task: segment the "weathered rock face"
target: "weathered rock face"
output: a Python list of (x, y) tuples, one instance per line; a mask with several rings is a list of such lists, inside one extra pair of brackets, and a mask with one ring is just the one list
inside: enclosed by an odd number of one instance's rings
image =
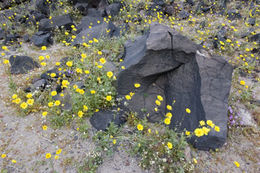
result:
[[(195, 147), (205, 150), (218, 148), (223, 145), (226, 139), (227, 131), (227, 112), (228, 98), (231, 85), (232, 68), (222, 57), (210, 56), (202, 50), (200, 50), (200, 47), (185, 37), (176, 32), (170, 28), (159, 24), (153, 24), (150, 29), (150, 33), (140, 37), (134, 42), (128, 42), (125, 46), (125, 59), (122, 65), (126, 68), (119, 73), (117, 87), (119, 95), (123, 96), (132, 92), (136, 93), (129, 102), (128, 108), (133, 111), (138, 113), (138, 116), (142, 118), (146, 116), (149, 120), (153, 122), (162, 120), (167, 112), (166, 105), (172, 105), (173, 101), (172, 117), (170, 127), (180, 130), (187, 130), (192, 131), (199, 127), (199, 121), (204, 120), (211, 120), (221, 128), (220, 132), (211, 131), (208, 135), (199, 138), (193, 137), (189, 140)], [(161, 95), (164, 99), (156, 112), (153, 110), (157, 106), (155, 102), (157, 95)], [(133, 87), (135, 83), (140, 83), (141, 87), (137, 89)], [(187, 107), (191, 110), (190, 114), (185, 113)]]
[[(114, 36), (114, 33), (117, 29), (113, 23), (111, 22), (107, 23), (104, 23), (94, 26), (91, 28), (87, 28), (83, 30), (78, 34), (77, 35), (74, 41), (73, 43), (72, 41), (72, 45), (76, 45), (81, 44), (85, 42), (87, 43), (88, 41), (93, 39), (94, 38), (99, 39), (101, 37), (110, 37)], [(84, 36), (85, 38), (85, 39), (83, 38)]]
[(24, 74), (28, 72), (29, 70), (33, 70), (34, 68), (38, 68), (39, 66), (40, 65), (31, 58), (32, 57), (24, 56), (11, 56), (9, 59), (11, 66), (11, 74)]
[(32, 37), (31, 39), (35, 46), (39, 47), (44, 46), (48, 46), (52, 44), (53, 42), (52, 38), (51, 37), (51, 33), (47, 32), (40, 31), (36, 33), (35, 33)]

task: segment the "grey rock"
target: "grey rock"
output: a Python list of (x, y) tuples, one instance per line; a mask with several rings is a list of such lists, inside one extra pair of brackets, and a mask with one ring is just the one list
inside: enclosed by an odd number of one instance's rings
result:
[[(231, 79), (233, 68), (221, 57), (211, 56), (202, 50), (200, 46), (191, 41), (177, 32), (166, 26), (158, 24), (152, 24), (149, 33), (143, 36), (139, 37), (133, 42), (127, 42), (125, 46), (125, 59), (121, 66), (125, 66), (125, 69), (120, 71), (117, 77), (117, 90), (120, 98), (132, 92), (136, 93), (128, 103), (128, 107), (131, 111), (136, 112), (140, 118), (147, 117), (150, 122), (157, 122), (162, 120), (167, 112), (166, 105), (172, 105), (175, 99), (176, 101), (171, 112), (173, 116), (171, 121), (170, 128), (176, 128), (181, 131), (185, 129), (192, 131), (198, 127), (201, 120), (211, 120), (220, 127), (221, 131), (216, 133), (213, 129), (207, 136), (199, 138), (193, 137), (188, 141), (199, 149), (206, 150), (218, 148), (223, 145), (226, 139), (227, 131), (227, 102), (231, 85)], [(156, 112), (153, 110), (156, 106), (155, 101), (160, 94), (164, 99)], [(140, 83), (141, 87), (137, 89), (133, 87), (135, 83)], [(191, 108), (191, 113), (187, 115), (186, 108)]]
[(187, 19), (189, 16), (190, 15), (187, 11), (183, 10), (179, 13), (178, 17), (183, 20), (183, 19)]
[(93, 27), (101, 24), (104, 22), (104, 18), (102, 17), (98, 17), (86, 16), (82, 18), (79, 25), (78, 24), (77, 28), (79, 32), (85, 29), (88, 29), (90, 25), (91, 26)]
[(112, 122), (116, 125), (119, 125), (117, 126), (124, 124), (126, 122), (126, 118), (123, 115), (123, 111), (119, 111), (105, 110), (101, 110), (101, 111), (94, 113), (94, 115), (90, 118), (90, 122), (94, 128), (95, 127), (98, 130), (106, 130)]
[(56, 28), (54, 27), (62, 28), (60, 27), (64, 27), (67, 30), (71, 30), (71, 25), (73, 25), (73, 22), (70, 15), (68, 14), (66, 15), (57, 16), (50, 20), (50, 19), (45, 18), (40, 20), (39, 27), (39, 31), (50, 31), (54, 29)]
[(81, 12), (81, 14), (86, 15), (87, 15), (88, 11), (88, 7), (89, 7), (88, 3), (77, 3), (75, 6), (75, 8)]
[(29, 88), (26, 89), (27, 92), (33, 92), (37, 90), (43, 91), (45, 88), (47, 84), (47, 81), (45, 79), (42, 79), (38, 80), (32, 84), (31, 84)]
[(37, 10), (43, 14), (47, 16), (49, 16), (50, 12), (49, 3), (47, 1), (43, 0), (36, 0), (36, 2), (35, 6), (36, 10)]
[(48, 46), (52, 44), (53, 42), (52, 38), (51, 37), (51, 33), (47, 32), (40, 31), (36, 33), (35, 33), (32, 37), (31, 39), (35, 46), (39, 47), (44, 46)]
[(229, 20), (241, 19), (242, 17), (240, 13), (239, 14), (238, 10), (232, 9), (228, 11), (227, 14)]
[(0, 29), (0, 40), (4, 39), (5, 37), (5, 32), (1, 27)]
[(112, 16), (112, 17), (117, 15), (120, 11), (121, 5), (121, 3), (114, 3), (110, 4), (110, 5), (106, 7), (106, 13), (108, 16)]
[[(94, 27), (85, 29), (80, 32), (72, 43), (72, 45), (78, 45), (83, 43), (84, 42), (88, 42), (89, 40), (93, 40), (93, 38), (99, 39), (101, 37), (111, 37), (113, 36), (116, 29), (115, 25), (111, 22), (107, 23), (103, 23), (99, 25), (95, 26)], [(85, 39), (81, 38), (84, 37), (85, 37)], [(108, 31), (110, 32), (107, 32)]]
[(24, 74), (31, 70), (33, 70), (35, 68), (39, 68), (39, 64), (30, 57), (26, 56), (11, 56), (9, 59), (9, 61), (11, 65), (11, 74)]

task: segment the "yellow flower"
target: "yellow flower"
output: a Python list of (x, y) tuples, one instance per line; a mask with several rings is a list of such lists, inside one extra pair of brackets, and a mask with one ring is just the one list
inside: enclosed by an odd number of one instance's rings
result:
[(8, 50), (7, 46), (2, 46), (3, 51), (4, 50)]
[(116, 144), (117, 141), (115, 140), (117, 139), (113, 139), (113, 144)]
[(139, 83), (135, 83), (134, 86), (135, 88), (139, 88), (141, 85)]
[(34, 103), (34, 99), (28, 99), (27, 102), (28, 105), (33, 105)]
[(151, 129), (149, 127), (148, 132), (149, 133), (151, 133)]
[(166, 117), (171, 119), (172, 118), (172, 114), (173, 113), (169, 112), (167, 114), (166, 112)]
[(79, 110), (78, 115), (81, 119), (82, 118), (84, 114), (81, 110), (80, 112)]
[(45, 59), (44, 56), (39, 56), (39, 61), (43, 61)]
[(189, 115), (191, 112), (192, 111), (188, 108), (186, 108), (186, 111)]
[(231, 43), (233, 41), (229, 39), (225, 40), (229, 43)]
[(163, 101), (163, 97), (161, 95), (157, 95), (157, 99), (160, 101)]
[(140, 132), (141, 131), (143, 130), (143, 125), (139, 124), (138, 123), (137, 128)]
[(18, 104), (22, 101), (20, 100), (22, 99), (18, 98), (14, 100), (14, 103)]
[(42, 66), (46, 66), (46, 62), (42, 62), (41, 65)]
[(47, 158), (45, 159), (47, 159), (51, 158), (51, 154), (49, 153), (47, 153), (45, 157)]
[(46, 46), (42, 46), (41, 49), (42, 50), (46, 50), (47, 49)]
[(197, 163), (197, 162), (196, 158), (193, 158), (193, 161), (196, 165)]
[(56, 96), (57, 94), (57, 92), (56, 91), (52, 91), (51, 94), (51, 96)]
[(164, 122), (167, 126), (168, 125), (171, 123), (171, 119), (169, 118), (165, 118)]
[(12, 97), (12, 99), (15, 99), (19, 96), (17, 94), (13, 94)]
[(9, 60), (5, 59), (3, 61), (4, 64), (9, 64)]
[(131, 100), (131, 96), (129, 95), (127, 95), (125, 96), (126, 100)]
[(55, 64), (56, 66), (60, 66), (60, 62), (56, 62)]
[(6, 156), (6, 154), (2, 154), (1, 157), (2, 158), (4, 159)]
[(67, 63), (66, 61), (66, 65), (69, 67), (70, 67), (74, 64), (73, 63), (72, 61), (68, 61)]
[(155, 101), (156, 105), (160, 106), (161, 104), (162, 103), (158, 100)]
[(66, 86), (67, 88), (70, 83), (67, 81), (69, 80), (63, 80), (62, 83), (62, 87), (66, 88)]
[(169, 149), (173, 149), (171, 148), (173, 147), (171, 142), (168, 142), (167, 145)]
[(214, 127), (215, 131), (219, 132), (220, 130), (219, 126), (216, 126)]
[(16, 163), (17, 161), (13, 159), (11, 161), (12, 163)]
[(112, 96), (108, 95), (107, 97), (106, 95), (106, 100), (109, 101), (113, 100), (112, 99)]
[(214, 127), (214, 123), (210, 120), (207, 120), (206, 124), (207, 122), (207, 126), (208, 125), (213, 128)]
[(76, 72), (82, 74), (82, 69), (78, 68), (76, 68)]
[(89, 74), (90, 73), (89, 70), (85, 70), (85, 72), (84, 70), (85, 74)]
[(188, 137), (190, 135), (190, 131), (185, 131), (185, 133)]
[(201, 126), (204, 126), (205, 125), (205, 121), (203, 120), (202, 120), (199, 122)]
[(58, 149), (56, 152), (57, 156), (58, 155), (62, 152), (62, 149)]
[(53, 104), (53, 102), (49, 102), (48, 105), (49, 107), (53, 107), (54, 102)]
[(49, 75), (53, 78), (56, 77), (56, 73), (52, 73)]
[(56, 100), (54, 104), (57, 106), (58, 106), (62, 103), (58, 100)]
[(98, 55), (102, 55), (102, 52), (100, 51), (98, 51)]
[(85, 92), (83, 89), (80, 89), (79, 92), (82, 96)]
[(110, 79), (113, 75), (113, 72), (109, 71), (108, 73), (107, 71), (107, 75)]
[(206, 127), (204, 127), (202, 128), (204, 135), (208, 135), (208, 132), (210, 132), (210, 129)]
[(105, 58), (101, 58), (99, 61), (101, 62), (99, 63), (105, 64), (106, 62)]
[(240, 166), (239, 162), (235, 161), (234, 160), (234, 164), (237, 165), (235, 166), (239, 168)]
[(156, 107), (154, 109), (156, 113), (158, 110), (158, 108)]
[(92, 94), (95, 94), (97, 92), (94, 90), (90, 90), (91, 95)]
[(29, 93), (25, 96), (30, 99), (31, 97), (32, 99), (32, 94), (30, 93)]
[(42, 113), (43, 118), (44, 117), (47, 116), (48, 112), (46, 112), (46, 111)]
[(197, 130), (196, 128), (194, 132), (197, 137), (200, 137), (204, 135), (204, 132), (201, 128), (197, 128)]
[(166, 107), (168, 110), (172, 110), (172, 106), (171, 105), (167, 105)]
[(88, 111), (88, 107), (85, 105), (83, 105), (83, 111)]
[(48, 127), (45, 125), (43, 125), (42, 128), (45, 132), (46, 131)]
[(241, 80), (240, 82), (241, 83), (239, 84), (244, 86), (245, 85), (245, 81)]
[(59, 156), (57, 155), (55, 155), (54, 159), (55, 157), (55, 160), (59, 159)]
[(82, 58), (86, 58), (88, 56), (86, 54), (82, 53), (81, 56)]
[(26, 109), (28, 106), (26, 102), (24, 102), (19, 106), (23, 109)]

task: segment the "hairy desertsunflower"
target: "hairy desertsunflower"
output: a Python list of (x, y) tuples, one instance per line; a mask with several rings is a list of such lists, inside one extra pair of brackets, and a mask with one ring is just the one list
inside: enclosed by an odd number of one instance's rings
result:
[(79, 111), (78, 114), (79, 118), (82, 118), (84, 114), (82, 111)]
[(108, 73), (107, 71), (107, 75), (110, 79), (113, 75), (113, 72), (109, 71)]
[(139, 88), (141, 85), (139, 83), (135, 83), (134, 86), (135, 88)]
[(204, 132), (201, 128), (197, 128), (197, 130), (196, 128), (194, 132), (197, 137), (200, 137), (204, 135)]
[(112, 96), (108, 95), (107, 97), (106, 95), (106, 100), (109, 101), (113, 100), (112, 99)]
[(171, 105), (167, 105), (166, 107), (168, 110), (172, 110), (172, 106)]
[(66, 65), (69, 67), (70, 67), (74, 64), (73, 63), (72, 61), (68, 61), (67, 63), (66, 61)]
[(137, 128), (140, 132), (141, 131), (143, 130), (143, 125), (139, 124), (138, 123)]
[(173, 147), (172, 143), (170, 142), (168, 142), (167, 145), (169, 149), (172, 149)]
[(169, 118), (165, 118), (164, 122), (167, 126), (168, 125), (171, 123), (171, 119)]
[(186, 111), (189, 115), (191, 112), (192, 111), (188, 108), (186, 108)]
[(29, 105), (25, 102), (24, 102), (19, 106), (23, 109), (26, 109), (28, 106)]
[(47, 160), (48, 159), (51, 158), (51, 154), (49, 153), (48, 152), (45, 156)]

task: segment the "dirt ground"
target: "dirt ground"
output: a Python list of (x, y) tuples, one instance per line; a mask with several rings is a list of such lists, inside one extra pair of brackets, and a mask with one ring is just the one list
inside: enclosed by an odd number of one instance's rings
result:
[[(87, 155), (93, 151), (95, 147), (95, 143), (89, 138), (81, 138), (81, 134), (76, 129), (76, 127), (65, 127), (55, 130), (48, 126), (48, 130), (44, 131), (41, 129), (46, 120), (38, 113), (31, 114), (25, 117), (19, 116), (6, 100), (10, 98), (9, 87), (9, 81), (8, 77), (3, 66), (1, 64), (0, 73), (0, 154), (4, 153), (8, 156), (4, 159), (0, 158), (0, 167), (1, 172), (42, 172), (46, 173), (50, 172), (77, 172), (77, 168)], [(226, 144), (216, 152), (208, 152), (191, 149), (191, 158), (196, 158), (197, 163), (193, 172), (206, 172), (211, 173), (224, 172), (231, 173), (240, 172), (253, 173), (260, 172), (260, 143), (259, 130), (248, 127), (242, 129), (240, 128), (229, 133), (229, 136)], [(151, 172), (142, 170), (138, 165), (137, 159), (131, 157), (123, 151), (115, 153), (113, 157), (105, 159), (104, 163), (97, 170), (98, 173), (132, 173)], [(43, 54), (41, 51), (29, 50), (25, 44), (23, 49), (27, 50), (27, 54), (36, 57)], [(27, 75), (14, 76), (14, 80), (19, 80), (24, 81), (26, 77), (34, 73), (38, 73), (44, 69), (39, 69)], [(53, 57), (58, 54), (61, 47), (56, 47), (52, 46), (48, 53)], [(54, 159), (55, 153), (57, 149), (63, 149), (58, 159)], [(45, 159), (46, 153), (51, 153), (53, 159)], [(238, 169), (233, 161), (241, 163)], [(16, 160), (16, 164), (11, 162), (12, 159)], [(20, 54), (17, 52), (11, 52), (11, 54)]]

